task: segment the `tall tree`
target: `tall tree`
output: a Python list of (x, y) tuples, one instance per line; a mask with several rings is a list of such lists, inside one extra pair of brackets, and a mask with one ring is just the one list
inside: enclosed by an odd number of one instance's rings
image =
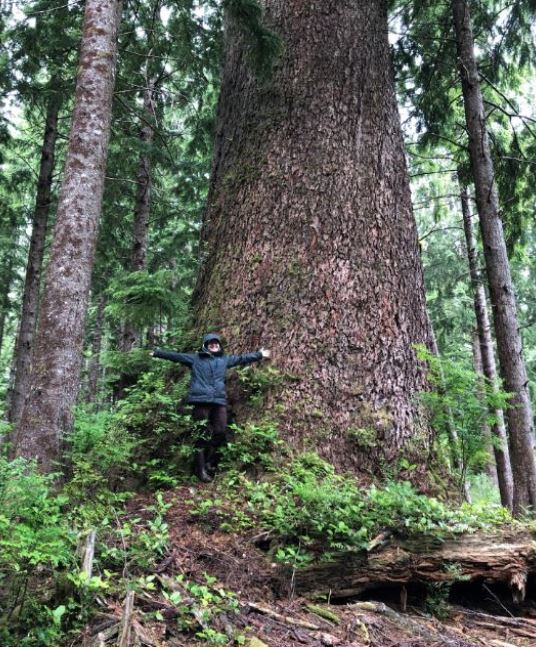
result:
[(14, 381), (11, 389), (8, 416), (9, 421), (16, 424), (19, 420), (28, 386), (34, 333), (37, 321), (37, 317), (40, 281), (51, 198), (52, 176), (54, 167), (59, 105), (59, 97), (53, 92), (48, 101), (36, 196), (26, 274), (22, 298), (22, 306), (19, 327), (14, 354)]
[[(466, 188), (460, 184), (461, 191), (460, 195), (469, 268), (473, 292), (473, 300), (480, 353), (476, 355), (476, 369), (480, 363), (482, 367), (482, 373), (487, 379), (491, 387), (495, 392), (498, 388), (495, 361), (485, 290), (480, 277), (476, 244), (472, 223), (472, 217)], [(497, 470), (497, 476), (501, 499), (501, 503), (511, 511), (513, 507), (513, 480), (506, 429), (502, 410), (493, 410), (493, 414), (495, 418), (491, 431), (497, 438), (493, 445)]]
[(466, 0), (452, 0), (451, 4), (453, 13), (466, 122), (469, 139), (469, 149), (487, 273), (500, 366), (505, 388), (514, 395), (507, 412), (514, 483), (514, 512), (519, 513), (527, 506), (536, 506), (536, 463), (535, 459), (532, 411), (528, 387), (528, 379), (523, 357), (522, 344), (517, 315), (515, 293), (511, 275), (499, 206), (498, 195), (486, 126), (486, 119), (474, 49), (474, 43), (469, 8)]
[[(456, 428), (452, 411), (450, 407), (446, 407), (446, 425), (449, 441), (451, 461), (452, 466), (460, 477), (461, 490), (466, 501), (470, 503), (471, 499), (470, 489), (467, 479), (467, 466), (464, 461), (463, 450)], [(430, 350), (440, 360), (440, 354), (434, 330), (430, 318), (429, 323), (431, 334)], [(443, 368), (438, 363), (439, 371), (439, 388), (443, 396), (446, 391), (446, 385)]]
[(269, 80), (257, 78), (248, 65), (248, 46), (235, 21), (228, 15), (226, 27), (226, 48), (210, 192), (202, 231), (203, 263), (195, 295), (197, 326), (202, 330), (221, 329), (234, 349), (270, 346), (284, 378), (266, 403), (271, 415), (278, 418), (283, 431), (298, 445), (312, 445), (341, 468), (381, 468), (404, 452), (418, 457), (421, 466), (429, 440), (428, 427), (419, 415), (416, 393), (426, 385), (423, 367), (416, 359), (413, 344), (430, 342), (420, 260), (390, 61), (385, 1), (354, 3), (266, 0), (264, 23), (283, 39), (284, 51)]
[[(129, 262), (131, 272), (139, 272), (146, 269), (147, 261), (148, 234), (151, 198), (152, 179), (151, 158), (151, 149), (153, 144), (154, 134), (155, 106), (155, 78), (145, 78), (146, 86), (143, 93), (143, 112), (139, 138), (141, 150), (136, 175), (136, 190), (132, 239), (132, 244)], [(128, 320), (123, 323), (121, 350), (126, 352), (133, 348), (139, 338), (140, 331)]]
[(117, 40), (121, 3), (117, 0), (86, 0), (80, 59), (69, 145), (58, 207), (58, 211), (35, 344), (34, 356), (29, 390), (19, 425), (15, 428), (14, 447), (16, 455), (38, 459), (42, 470), (51, 472), (60, 458), (63, 437), (72, 425), (72, 410), (78, 395), (84, 333), (84, 324), (88, 300), (92, 265), (102, 198), (111, 119), (112, 96), (114, 87)]
[(3, 345), (7, 321), (9, 317), (11, 308), (11, 303), (10, 292), (13, 287), (15, 276), (15, 259), (14, 250), (17, 244), (20, 233), (17, 211), (10, 205), (3, 205), (2, 210), (2, 219), (7, 221), (2, 223), (7, 230), (6, 238), (2, 240), (3, 248), (0, 254), (0, 279), (1, 283), (0, 294), (0, 352)]

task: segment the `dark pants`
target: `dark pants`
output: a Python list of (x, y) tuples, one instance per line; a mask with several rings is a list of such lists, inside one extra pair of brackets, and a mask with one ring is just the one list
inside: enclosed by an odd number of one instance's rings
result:
[(210, 403), (196, 403), (193, 408), (192, 416), (199, 431), (199, 437), (196, 441), (196, 447), (199, 449), (206, 449), (210, 448), (216, 451), (227, 442), (227, 406)]

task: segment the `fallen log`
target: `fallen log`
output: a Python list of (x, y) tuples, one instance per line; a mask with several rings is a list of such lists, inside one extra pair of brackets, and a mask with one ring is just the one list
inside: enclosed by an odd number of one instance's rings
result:
[(536, 542), (532, 534), (525, 532), (507, 534), (485, 534), (463, 535), (443, 540), (426, 536), (408, 539), (391, 538), (388, 544), (374, 551), (348, 552), (341, 553), (329, 560), (295, 570), (285, 568), (281, 570), (282, 588), (292, 580), (296, 593), (311, 596), (324, 596), (335, 599), (351, 597), (381, 586), (400, 585), (403, 593), (403, 585), (412, 584), (452, 583), (461, 581), (489, 583), (503, 583), (509, 586), (514, 603), (524, 601), (527, 576), (536, 572)]

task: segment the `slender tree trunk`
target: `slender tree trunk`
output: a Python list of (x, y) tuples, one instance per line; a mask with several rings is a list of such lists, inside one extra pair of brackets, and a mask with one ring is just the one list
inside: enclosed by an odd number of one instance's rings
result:
[(42, 471), (52, 471), (61, 457), (63, 436), (72, 427), (72, 411), (78, 395), (85, 322), (99, 215), (101, 208), (111, 117), (112, 98), (115, 78), (116, 44), (120, 13), (120, 0), (86, 0), (80, 61), (71, 131), (63, 180), (59, 200), (57, 217), (35, 343), (29, 392), (15, 436), (15, 455), (38, 459)]
[(91, 355), (88, 368), (88, 386), (86, 399), (88, 403), (95, 403), (97, 396), (99, 374), (100, 372), (100, 357), (102, 341), (102, 336), (104, 319), (105, 299), (102, 294), (97, 301), (97, 310), (91, 346)]
[[(463, 451), (456, 428), (451, 408), (449, 406), (446, 411), (447, 427), (451, 458), (451, 465), (460, 477), (460, 491), (466, 501), (471, 503), (471, 495), (469, 486), (467, 480), (467, 467), (464, 460)], [(427, 312), (431, 336), (430, 348), (432, 353), (438, 358), (440, 358), (440, 354), (435, 333), (428, 311)], [(442, 367), (440, 365), (440, 385), (441, 393), (445, 395), (446, 391), (444, 373)]]
[(147, 259), (148, 232), (151, 198), (152, 179), (151, 170), (151, 150), (154, 138), (155, 106), (155, 79), (146, 79), (147, 86), (144, 91), (143, 118), (140, 134), (141, 151), (137, 174), (137, 192), (134, 216), (133, 243), (131, 255), (131, 271), (140, 271), (146, 269)]
[(39, 293), (45, 245), (47, 226), (50, 211), (52, 179), (55, 160), (55, 149), (57, 137), (57, 126), (59, 106), (59, 98), (53, 93), (48, 102), (44, 137), (42, 149), (30, 243), (22, 301), (20, 324), (14, 352), (13, 385), (10, 394), (8, 420), (16, 425), (20, 418), (28, 385), (33, 341), (37, 320)]
[[(133, 228), (133, 241), (130, 260), (130, 271), (133, 272), (146, 270), (147, 260), (148, 231), (150, 211), (152, 179), (151, 174), (151, 149), (154, 138), (155, 106), (155, 81), (147, 76), (144, 94), (143, 114), (140, 135), (140, 144), (141, 152), (137, 172), (137, 186)], [(141, 332), (130, 320), (122, 321), (119, 347), (122, 352), (127, 353), (140, 343)], [(114, 401), (122, 399), (125, 395), (125, 390), (136, 382), (137, 376), (127, 373), (121, 375), (114, 385), (113, 392)]]
[[(151, 177), (151, 149), (154, 137), (154, 130), (155, 110), (154, 106), (155, 96), (155, 80), (147, 78), (147, 86), (144, 92), (143, 119), (140, 134), (141, 151), (137, 173), (137, 189), (134, 215), (133, 236), (133, 242), (130, 261), (130, 270), (133, 272), (145, 270), (146, 266), (152, 178)], [(135, 346), (140, 336), (140, 331), (127, 321), (122, 329), (121, 350), (126, 353)]]
[(7, 226), (11, 235), (9, 243), (3, 251), (0, 261), (0, 282), (1, 286), (0, 295), (0, 353), (3, 345), (6, 325), (12, 306), (10, 295), (10, 291), (15, 277), (14, 268), (14, 253), (11, 251), (17, 247), (20, 231), (17, 221), (17, 211), (10, 208)]
[(0, 297), (0, 354), (3, 346), (6, 324), (11, 303), (10, 298), (10, 291), (12, 283), (13, 269), (13, 256), (11, 253), (6, 261), (6, 264), (1, 274), (9, 280), (2, 280), (2, 287)]
[(485, 114), (474, 52), (474, 42), (468, 5), (465, 0), (452, 0), (456, 36), (470, 154), (490, 294), (500, 367), (505, 389), (513, 395), (506, 413), (510, 437), (510, 451), (514, 483), (513, 509), (517, 515), (528, 506), (536, 506), (536, 463), (534, 453), (533, 421), (526, 368), (523, 360), (522, 343), (517, 316), (515, 295), (508, 259), (498, 201), (498, 196), (485, 121)]
[[(465, 188), (460, 185), (461, 191), (461, 201), (470, 275), (473, 292), (473, 300), (479, 343), (479, 352), (483, 374), (495, 392), (498, 387), (494, 353), (485, 290), (481, 280), (478, 265), (478, 257), (467, 193)], [(509, 509), (513, 510), (513, 479), (508, 446), (507, 434), (502, 410), (495, 410), (491, 412), (497, 418), (491, 430), (497, 441), (493, 444), (499, 488), (501, 495), (501, 503)]]
[[(491, 427), (486, 420), (481, 424), (482, 432), (482, 436), (485, 443), (489, 458), (486, 464), (486, 471), (488, 475), (497, 486), (499, 485), (498, 472), (494, 455), (492, 435)], [(477, 329), (473, 333), (473, 341), (472, 345), (473, 353), (473, 363), (475, 372), (481, 376), (479, 383), (479, 397), (481, 402), (485, 402), (485, 397), (483, 380), (485, 379), (483, 367), (479, 333)], [(510, 486), (510, 500), (503, 501), (501, 491), (501, 502), (503, 506), (507, 507), (511, 510), (513, 491), (513, 482), (511, 479)]]
[(342, 3), (334, 0), (265, 0), (265, 22), (284, 38), (284, 54), (269, 82), (258, 82), (246, 63), (246, 47), (229, 19), (226, 28), (226, 55), (218, 114), (218, 122), (210, 190), (202, 232), (204, 262), (195, 293), (197, 322), (199, 329), (221, 329), (235, 350), (253, 350), (262, 345), (273, 348), (274, 365), (286, 377), (265, 402), (270, 415), (279, 420), (281, 431), (298, 447), (313, 447), (340, 468), (357, 469), (374, 468), (379, 472), (402, 453), (416, 457), (424, 472), (430, 436), (428, 425), (420, 416), (416, 393), (425, 387), (425, 368), (416, 358), (413, 343), (429, 343), (423, 281), (389, 53), (386, 7), (383, 1)]

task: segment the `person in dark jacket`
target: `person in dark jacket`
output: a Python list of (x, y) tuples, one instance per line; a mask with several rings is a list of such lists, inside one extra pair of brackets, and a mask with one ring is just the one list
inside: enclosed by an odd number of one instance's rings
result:
[(244, 366), (270, 357), (270, 351), (263, 349), (255, 352), (238, 355), (225, 355), (219, 335), (211, 333), (204, 336), (201, 350), (196, 353), (180, 353), (156, 348), (153, 352), (153, 357), (181, 363), (190, 369), (191, 377), (187, 400), (193, 407), (192, 417), (195, 421), (205, 427), (205, 431), (197, 442), (194, 467), (196, 476), (202, 481), (210, 481), (218, 460), (219, 449), (226, 443), (227, 411), (227, 399), (225, 383), (227, 369), (237, 366)]

